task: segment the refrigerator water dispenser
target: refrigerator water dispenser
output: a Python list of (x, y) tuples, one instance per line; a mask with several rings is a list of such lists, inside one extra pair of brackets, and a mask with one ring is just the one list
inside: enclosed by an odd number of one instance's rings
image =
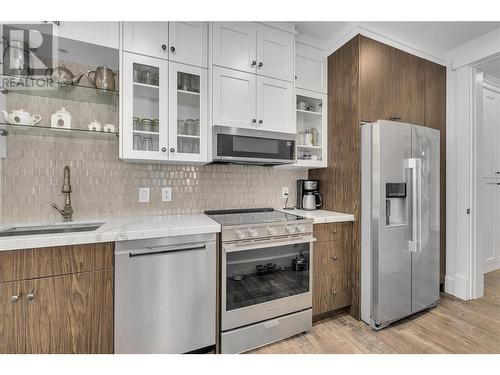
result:
[(406, 190), (406, 183), (386, 183), (385, 185), (386, 199), (385, 203), (386, 213), (386, 226), (401, 226), (406, 224), (406, 199), (407, 195)]

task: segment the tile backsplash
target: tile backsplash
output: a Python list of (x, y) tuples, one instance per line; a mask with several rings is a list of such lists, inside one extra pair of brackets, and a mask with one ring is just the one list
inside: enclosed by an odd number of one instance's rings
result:
[[(71, 168), (72, 201), (75, 219), (104, 218), (120, 216), (195, 213), (210, 209), (261, 207), (282, 207), (281, 188), (285, 186), (289, 187), (291, 203), (295, 201), (296, 179), (307, 178), (307, 171), (281, 170), (269, 167), (234, 165), (208, 165), (204, 166), (126, 163), (118, 159), (119, 140), (113, 136), (92, 139), (70, 138), (66, 136), (53, 136), (17, 134), (11, 133), (7, 138), (7, 158), (0, 160), (0, 223), (60, 221), (61, 215), (51, 206), (52, 202), (62, 206), (63, 167), (68, 164)], [(73, 120), (71, 128), (84, 128), (95, 119), (102, 123), (118, 124), (118, 107), (116, 98), (93, 98), (89, 101), (79, 96), (82, 91), (86, 95), (92, 92), (84, 88), (68, 88), (68, 90), (81, 90), (77, 93), (71, 91), (59, 98), (11, 93), (4, 96), (7, 111), (20, 108), (42, 115), (41, 125), (50, 126), (50, 115), (63, 106), (72, 114)], [(138, 203), (139, 187), (151, 187), (150, 203)], [(172, 186), (173, 202), (161, 202), (161, 186)], [(68, 62), (62, 62), (75, 73), (88, 71), (91, 67)], [(79, 85), (91, 85), (84, 76)]]
[[(71, 168), (72, 200), (75, 219), (104, 218), (121, 216), (195, 213), (210, 209), (257, 207), (283, 207), (284, 201), (281, 197), (281, 186), (288, 186), (290, 190), (290, 203), (294, 203), (296, 179), (307, 178), (307, 171), (293, 170), (280, 170), (269, 167), (234, 165), (211, 165), (201, 166), (127, 163), (118, 159), (118, 139), (74, 139), (70, 138), (12, 134), (7, 137), (7, 147), (8, 157), (0, 162), (1, 181), (0, 188), (0, 206), (1, 222), (42, 222), (60, 220), (60, 215), (51, 205), (52, 201), (62, 206), (64, 198), (60, 191), (63, 183), (63, 167), (68, 164)], [(138, 203), (139, 187), (151, 187), (150, 203)], [(161, 202), (161, 186), (172, 186), (173, 202)]]

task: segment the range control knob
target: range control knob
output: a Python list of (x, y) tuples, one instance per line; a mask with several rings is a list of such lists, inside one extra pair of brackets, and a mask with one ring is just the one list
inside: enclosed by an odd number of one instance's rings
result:
[(295, 226), (293, 225), (287, 225), (285, 229), (286, 231), (286, 232), (290, 233), (294, 233), (295, 231)]
[(296, 231), (299, 232), (304, 232), (306, 228), (304, 224), (297, 224), (296, 227)]
[(277, 232), (276, 228), (272, 227), (268, 227), (267, 230), (268, 234), (271, 235), (276, 235), (277, 233)]
[(246, 235), (244, 231), (240, 230), (236, 230), (235, 233), (235, 234), (238, 239), (242, 239), (246, 238)]
[(249, 236), (252, 237), (257, 237), (258, 235), (258, 231), (255, 229), (252, 228), (248, 230)]

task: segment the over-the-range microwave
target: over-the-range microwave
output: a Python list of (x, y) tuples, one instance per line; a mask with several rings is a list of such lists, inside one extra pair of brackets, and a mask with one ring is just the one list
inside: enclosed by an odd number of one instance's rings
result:
[(296, 162), (296, 153), (295, 149), (296, 135), (287, 133), (267, 131), (256, 129), (249, 129), (221, 126), (213, 126), (213, 163), (233, 163), (263, 165), (273, 165), (290, 164)]

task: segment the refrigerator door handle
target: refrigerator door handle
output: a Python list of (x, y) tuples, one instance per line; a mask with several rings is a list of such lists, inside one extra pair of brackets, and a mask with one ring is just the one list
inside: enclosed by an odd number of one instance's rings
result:
[(416, 253), (421, 251), (421, 191), (422, 193), (421, 184), (421, 159), (417, 158), (406, 159), (406, 168), (411, 169), (411, 234), (409, 242), (409, 251)]

